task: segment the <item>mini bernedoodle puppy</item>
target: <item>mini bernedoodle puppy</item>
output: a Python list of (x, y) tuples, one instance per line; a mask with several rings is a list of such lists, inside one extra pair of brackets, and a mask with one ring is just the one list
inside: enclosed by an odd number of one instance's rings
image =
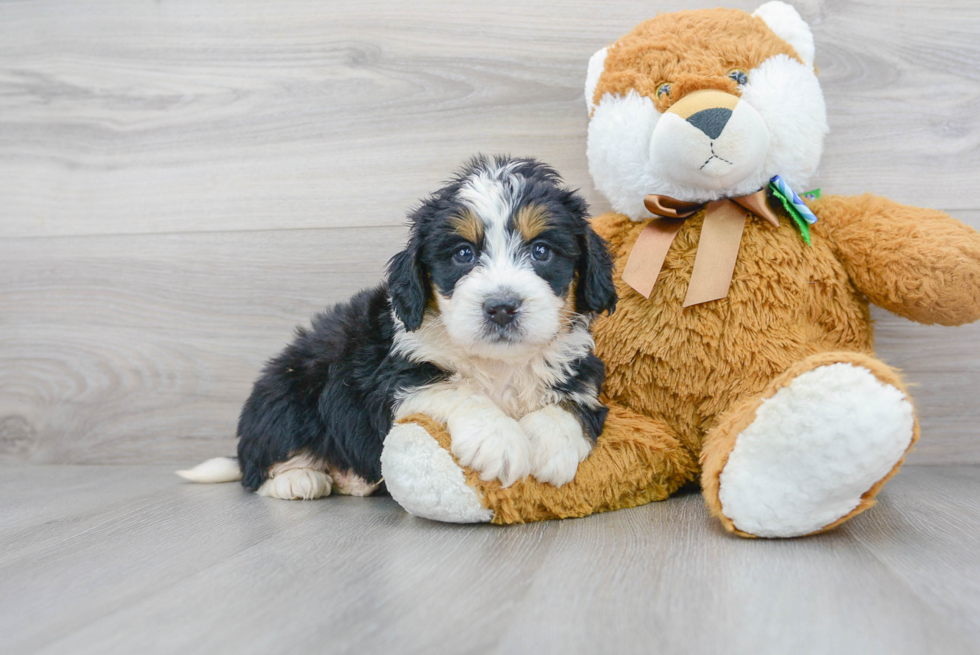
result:
[(386, 282), (314, 317), (311, 329), (298, 329), (294, 341), (267, 365), (243, 408), (238, 427), (238, 458), (215, 458), (179, 475), (197, 482), (221, 482), (241, 479), (244, 486), (262, 495), (286, 499), (311, 499), (335, 493), (369, 495), (382, 484), (381, 457), (383, 441), (395, 420), (420, 412), (448, 425), (452, 454), (487, 480), (498, 478), (505, 487), (526, 476), (559, 486), (571, 481), (602, 429), (607, 411), (598, 398), (605, 368), (593, 352), (590, 322), (599, 312), (613, 310), (617, 301), (607, 244), (588, 226), (586, 201), (565, 187), (555, 170), (532, 159), (477, 157), (412, 213), (408, 246), (389, 262)]

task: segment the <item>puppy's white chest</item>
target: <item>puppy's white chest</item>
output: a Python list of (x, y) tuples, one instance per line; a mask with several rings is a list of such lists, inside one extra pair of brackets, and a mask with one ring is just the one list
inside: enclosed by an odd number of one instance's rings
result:
[(466, 386), (474, 385), (476, 391), (489, 397), (506, 413), (513, 418), (518, 419), (533, 411), (538, 410), (547, 403), (547, 388), (540, 376), (535, 374), (530, 363), (512, 364), (501, 362), (488, 362), (483, 366), (475, 366), (473, 370), (461, 372), (460, 383)]

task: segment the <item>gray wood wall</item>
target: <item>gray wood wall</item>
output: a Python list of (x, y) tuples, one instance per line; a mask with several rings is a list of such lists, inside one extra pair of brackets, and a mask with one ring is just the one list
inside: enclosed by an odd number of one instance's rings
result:
[[(159, 1), (109, 0), (0, 1), (0, 463), (176, 463), (233, 451), (236, 415), (259, 368), (313, 312), (375, 282), (404, 237), (404, 211), (476, 151), (535, 155), (556, 166), (570, 183), (583, 187), (598, 213), (609, 207), (592, 189), (585, 156), (586, 115), (581, 91), (589, 55), (658, 11), (714, 5), (700, 0), (429, 2), (254, 0)], [(980, 228), (980, 5), (975, 1), (807, 0), (795, 3), (813, 28), (831, 125), (819, 185), (831, 193), (877, 192), (906, 203), (936, 207)], [(906, 370), (924, 422), (922, 443), (910, 460), (919, 463), (980, 463), (980, 347), (980, 326), (929, 329), (878, 311), (879, 355)], [(728, 0), (726, 4), (752, 10), (757, 3)]]

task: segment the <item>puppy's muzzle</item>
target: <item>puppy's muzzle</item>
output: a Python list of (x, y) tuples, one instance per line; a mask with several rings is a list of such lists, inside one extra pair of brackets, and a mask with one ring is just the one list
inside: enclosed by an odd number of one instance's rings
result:
[(504, 297), (497, 297), (491, 298), (485, 301), (483, 306), (486, 319), (500, 327), (504, 327), (513, 322), (517, 315), (522, 303), (521, 299), (514, 296), (508, 296)]

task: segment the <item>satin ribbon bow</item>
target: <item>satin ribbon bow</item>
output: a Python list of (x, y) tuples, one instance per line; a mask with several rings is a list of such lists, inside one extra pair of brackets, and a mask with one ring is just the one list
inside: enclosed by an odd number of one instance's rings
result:
[(768, 205), (765, 188), (750, 195), (701, 203), (680, 201), (667, 196), (654, 194), (646, 196), (644, 202), (647, 209), (661, 218), (649, 222), (634, 244), (621, 278), (644, 297), (649, 298), (673, 240), (686, 219), (704, 207), (705, 213), (690, 283), (683, 306), (686, 307), (726, 297), (731, 283), (740, 243), (748, 212), (763, 218), (775, 227), (779, 227), (779, 219)]

